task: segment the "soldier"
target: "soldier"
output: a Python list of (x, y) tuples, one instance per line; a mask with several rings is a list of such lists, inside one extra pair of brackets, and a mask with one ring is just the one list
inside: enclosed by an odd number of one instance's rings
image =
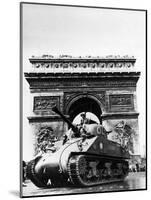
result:
[(86, 118), (86, 113), (84, 112), (79, 116), (81, 116), (82, 120), (81, 118), (81, 124), (80, 122), (81, 125), (85, 124), (89, 124), (89, 119)]
[(88, 137), (86, 136), (90, 136), (90, 132), (89, 134), (86, 130), (86, 128), (85, 124), (89, 124), (90, 120), (87, 118), (86, 117), (86, 113), (84, 112), (82, 113), (80, 114), (82, 115), (80, 115), (82, 119), (81, 119), (79, 131), (81, 136), (82, 136), (83, 140), (84, 140)]

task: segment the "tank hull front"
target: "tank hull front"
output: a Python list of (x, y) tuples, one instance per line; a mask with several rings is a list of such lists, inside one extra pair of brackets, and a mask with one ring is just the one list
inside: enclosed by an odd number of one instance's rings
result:
[(46, 179), (56, 179), (61, 177), (64, 178), (68, 176), (67, 167), (69, 158), (72, 152), (78, 152), (80, 151), (77, 144), (80, 139), (78, 139), (68, 142), (64, 145), (57, 151), (54, 153), (47, 153), (41, 157), (37, 163), (36, 163), (34, 168), (35, 174), (36, 174), (41, 177), (44, 176), (48, 178)]

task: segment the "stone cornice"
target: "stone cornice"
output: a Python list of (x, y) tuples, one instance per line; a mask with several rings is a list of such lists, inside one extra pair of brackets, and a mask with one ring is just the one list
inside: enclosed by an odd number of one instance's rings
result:
[(101, 118), (102, 116), (102, 120), (114, 119), (118, 119), (121, 118), (119, 119), (124, 118), (133, 118), (137, 119), (139, 115), (139, 113), (137, 112), (115, 112), (117, 113), (113, 112), (115, 113), (106, 113), (102, 114)]
[(136, 59), (135, 58), (131, 58), (127, 57), (128, 58), (120, 57), (122, 58), (113, 57), (115, 58), (111, 57), (112, 58), (108, 57), (109, 58), (105, 57), (107, 58), (94, 57), (86, 58), (88, 57), (79, 58), (81, 57), (77, 58), (79, 57), (73, 58), (48, 58), (50, 57), (46, 58), (41, 58), (43, 57), (38, 58), (34, 57), (36, 58), (29, 58), (30, 63), (45, 62), (47, 63), (52, 62), (61, 62), (59, 61), (64, 62), (62, 61), (67, 62), (72, 62), (70, 61), (75, 62), (73, 61), (78, 62), (88, 62), (92, 61), (103, 62), (136, 62)]
[(99, 72), (93, 73), (95, 72), (85, 73), (87, 72), (83, 73), (78, 72), (76, 73), (38, 73), (34, 72), (36, 73), (24, 73), (25, 77), (28, 78), (56, 78), (60, 79), (59, 78), (63, 79), (70, 78), (70, 79), (77, 78), (81, 78), (79, 77), (86, 78), (91, 78), (89, 77), (94, 78), (121, 78), (119, 77), (125, 78), (123, 77), (128, 78), (126, 77), (131, 78), (129, 77), (139, 78), (140, 74), (140, 72)]
[(71, 73), (78, 72), (80, 71), (81, 73), (90, 72), (97, 72), (110, 70), (113, 71), (126, 71), (133, 70), (136, 60), (134, 57), (122, 56), (124, 57), (116, 56), (112, 56), (100, 57), (98, 56), (94, 57), (90, 56), (84, 57), (74, 57), (65, 55), (63, 56), (53, 57), (55, 56), (43, 55), (45, 56), (37, 57), (33, 57), (29, 59), (29, 60), (32, 65), (31, 69), (29, 70), (32, 72), (49, 72), (53, 73), (60, 72), (66, 73), (67, 72)]
[(92, 87), (98, 88), (99, 87), (135, 87), (140, 75), (140, 72), (113, 72), (115, 73), (107, 72), (102, 72), (98, 73), (76, 73), (72, 74), (68, 73), (63, 74), (59, 73), (54, 73), (56, 74), (50, 73), (25, 73), (25, 77), (29, 84), (31, 89), (38, 88), (61, 88), (80, 87), (82, 88), (87, 87), (91, 88)]
[[(102, 119), (103, 120), (114, 119), (118, 119), (125, 118), (123, 119), (132, 118), (137, 119), (139, 115), (139, 113), (137, 112), (125, 112), (121, 113), (117, 112), (118, 113), (105, 113), (101, 115)], [(29, 123), (33, 123), (46, 122), (50, 122), (58, 120), (59, 121), (63, 121), (61, 117), (57, 115), (41, 116), (41, 115), (39, 116), (30, 116), (28, 117)], [(68, 117), (69, 119), (69, 115), (65, 115), (67, 119)]]
[(34, 55), (29, 59), (46, 59), (44, 60), (51, 59), (79, 59), (77, 60), (82, 59), (135, 59), (134, 56), (124, 55), (123, 56), (119, 55), (114, 55), (98, 56), (87, 55), (85, 56), (80, 56), (64, 55), (65, 54), (61, 55), (55, 55), (45, 54), (41, 56), (34, 56)]
[[(55, 120), (63, 121), (61, 117), (58, 115), (52, 115), (44, 116), (40, 115), (38, 116), (31, 116), (27, 117), (29, 121), (29, 123), (35, 123), (44, 122), (48, 122), (57, 121)], [(66, 118), (69, 118), (69, 115), (65, 115)]]

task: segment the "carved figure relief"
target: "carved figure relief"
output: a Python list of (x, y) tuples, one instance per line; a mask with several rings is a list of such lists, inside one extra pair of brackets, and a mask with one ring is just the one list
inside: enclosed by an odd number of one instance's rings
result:
[(113, 137), (112, 135), (112, 139), (119, 142), (122, 146), (127, 148), (128, 149), (130, 153), (134, 153), (133, 139), (135, 135), (135, 131), (127, 122), (121, 121), (115, 125), (114, 128), (113, 128), (116, 133), (116, 135), (115, 133)]
[(50, 151), (55, 151), (55, 147), (54, 144), (56, 140), (56, 139), (53, 129), (50, 127), (41, 127), (36, 135), (36, 144), (35, 149), (36, 154), (40, 154)]

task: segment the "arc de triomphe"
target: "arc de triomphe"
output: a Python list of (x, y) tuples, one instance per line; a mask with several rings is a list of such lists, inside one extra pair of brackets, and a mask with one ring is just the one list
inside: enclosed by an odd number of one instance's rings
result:
[(30, 71), (24, 73), (25, 77), (29, 84), (30, 92), (32, 97), (31, 110), (31, 116), (28, 116), (29, 124), (31, 127), (31, 133), (35, 138), (34, 142), (36, 145), (36, 135), (39, 129), (43, 127), (51, 127), (54, 131), (57, 137), (61, 137), (68, 127), (62, 120), (62, 119), (51, 110), (52, 106), (55, 105), (72, 121), (80, 112), (90, 112), (94, 114), (105, 127), (108, 130), (112, 130), (112, 133), (108, 136), (113, 140), (119, 140), (117, 130), (126, 125), (130, 135), (128, 139), (130, 144), (130, 151), (132, 155), (139, 155), (139, 149), (138, 114), (137, 109), (136, 86), (140, 73), (135, 71), (135, 65), (136, 59), (133, 57), (123, 56), (125, 57), (115, 56), (108, 56), (104, 58), (100, 57), (81, 57), (61, 56), (57, 57), (46, 55), (40, 57), (33, 57), (29, 59), (31, 66)]

